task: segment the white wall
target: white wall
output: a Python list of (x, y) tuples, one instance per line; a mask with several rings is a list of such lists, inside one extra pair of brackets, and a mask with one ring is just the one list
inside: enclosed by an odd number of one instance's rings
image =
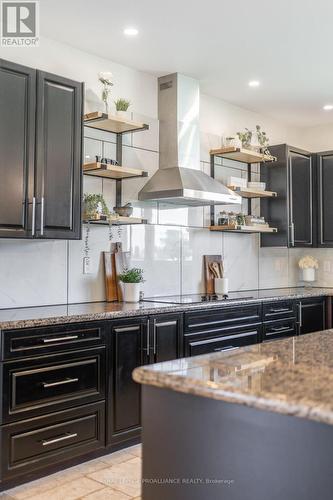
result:
[[(192, 293), (203, 291), (203, 279), (202, 258), (203, 254), (220, 254), (224, 255), (226, 271), (233, 290), (278, 286), (291, 286), (297, 283), (294, 252), (283, 249), (259, 250), (259, 239), (257, 235), (214, 234), (202, 227), (209, 224), (209, 210), (205, 208), (186, 208), (172, 209), (168, 207), (144, 206), (137, 205), (134, 213), (148, 219), (149, 225), (123, 227), (120, 231), (115, 227), (112, 231), (112, 241), (121, 240), (125, 250), (130, 251), (132, 264), (144, 268), (146, 280), (144, 287), (145, 295)], [(101, 252), (108, 249), (110, 244), (108, 227), (91, 227), (89, 242), (91, 258), (91, 274), (82, 274), (82, 264), (84, 241), (28, 241), (0, 240), (0, 308), (104, 300), (103, 262)], [(86, 84), (86, 111), (101, 109), (100, 88), (97, 78), (98, 71), (113, 71), (115, 84), (113, 91), (114, 97), (127, 97), (133, 102), (133, 118), (149, 123), (150, 131), (127, 135), (124, 142), (123, 163), (130, 167), (142, 168), (153, 174), (158, 166), (157, 80), (154, 76), (140, 72), (77, 50), (51, 40), (42, 39), (39, 48), (24, 49), (18, 48), (0, 48), (0, 57), (82, 81)], [(221, 135), (233, 133), (245, 127), (254, 127), (258, 122), (266, 129), (271, 138), (272, 143), (287, 142), (297, 145), (298, 130), (203, 94), (201, 104), (201, 165), (203, 170), (209, 171), (209, 149), (221, 145)], [(115, 135), (86, 129), (85, 134), (85, 159), (100, 153), (110, 157), (115, 157)], [(115, 199), (115, 187), (113, 181), (84, 177), (84, 192), (102, 192), (112, 209)], [(134, 179), (123, 182), (123, 202), (135, 200), (145, 179)], [(223, 169), (217, 168), (217, 177), (224, 182), (229, 174), (245, 175), (245, 165), (225, 161)], [(324, 258), (329, 258), (327, 251)]]

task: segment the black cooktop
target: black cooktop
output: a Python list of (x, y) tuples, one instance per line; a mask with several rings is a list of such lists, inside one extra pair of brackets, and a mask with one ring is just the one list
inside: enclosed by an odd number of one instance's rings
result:
[(164, 303), (177, 304), (204, 303), (209, 302), (230, 301), (244, 299), (252, 299), (254, 296), (249, 296), (241, 292), (233, 292), (226, 296), (225, 295), (213, 294), (192, 294), (184, 295), (168, 296), (152, 297), (143, 299), (144, 302), (153, 302)]

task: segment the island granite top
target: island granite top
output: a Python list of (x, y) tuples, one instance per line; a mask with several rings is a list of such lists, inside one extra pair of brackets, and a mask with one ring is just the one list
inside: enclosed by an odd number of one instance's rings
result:
[(333, 296), (333, 288), (306, 288), (300, 287), (296, 288), (266, 289), (262, 290), (250, 290), (230, 293), (231, 301), (223, 301), (185, 304), (176, 304), (156, 302), (161, 298), (155, 297), (156, 301), (142, 302), (137, 304), (97, 302), (77, 304), (60, 305), (20, 308), (0, 309), (0, 330), (23, 328), (90, 321), (104, 320), (164, 313), (181, 312), (206, 308), (218, 308), (267, 301), (312, 297)]
[(137, 382), (180, 392), (248, 406), (260, 409), (313, 420), (333, 425), (333, 329), (241, 348), (234, 351), (228, 351), (181, 359), (138, 368), (133, 373), (133, 377)]

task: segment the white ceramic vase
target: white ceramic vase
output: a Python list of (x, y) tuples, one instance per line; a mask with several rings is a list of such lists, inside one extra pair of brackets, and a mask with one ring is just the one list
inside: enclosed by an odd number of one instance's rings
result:
[(215, 293), (218, 294), (224, 295), (228, 295), (229, 289), (229, 282), (228, 278), (216, 278), (214, 279), (215, 287)]
[(116, 116), (124, 120), (129, 120), (130, 118), (130, 112), (128, 111), (116, 111)]
[(313, 268), (304, 268), (306, 269), (302, 269), (302, 280), (305, 282), (314, 282), (315, 280), (315, 269)]
[(122, 283), (123, 297), (123, 301), (126, 302), (132, 303), (136, 303), (140, 301), (140, 295), (141, 283)]

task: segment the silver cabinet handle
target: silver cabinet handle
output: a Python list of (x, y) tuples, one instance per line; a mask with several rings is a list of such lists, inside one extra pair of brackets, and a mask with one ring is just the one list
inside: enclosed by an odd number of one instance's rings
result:
[(35, 234), (35, 229), (36, 225), (35, 225), (36, 207), (36, 199), (34, 196), (32, 199), (32, 228), (31, 233), (32, 231), (32, 236), (36, 235)]
[(50, 445), (63, 441), (77, 437), (78, 434), (76, 433), (70, 433), (72, 434), (67, 434), (63, 436), (56, 438), (42, 441), (42, 446), (46, 446)]
[(155, 325), (157, 325), (161, 327), (172, 326), (176, 325), (177, 323), (177, 322), (175, 319), (174, 321), (160, 322), (157, 323), (155, 319)]
[(68, 378), (66, 379), (50, 383), (44, 382), (42, 384), (43, 388), (48, 388), (63, 385), (71, 383), (75, 383), (79, 381), (79, 379), (77, 378)]
[(55, 342), (66, 341), (78, 339), (78, 335), (71, 335), (73, 336), (60, 337), (56, 337), (44, 339), (42, 339), (43, 344), (44, 343), (50, 343)]
[(232, 346), (230, 346), (228, 347), (215, 348), (214, 351), (215, 352), (224, 351), (228, 351), (235, 350), (239, 349), (239, 345), (238, 347)]
[(302, 325), (302, 304), (301, 301), (298, 305), (299, 311), (299, 326), (301, 329)]
[(153, 322), (153, 354), (156, 355), (156, 349), (157, 351), (156, 346), (156, 319), (154, 319)]
[(149, 357), (150, 343), (150, 321), (148, 318), (147, 323), (147, 353)]
[(291, 246), (295, 246), (295, 231), (294, 222), (292, 222), (290, 226), (291, 232)]
[(288, 308), (287, 308), (281, 308), (277, 309), (270, 309), (270, 312), (272, 313), (287, 312), (292, 310)]
[(130, 327), (118, 327), (113, 330), (117, 333), (126, 332), (134, 331), (138, 331), (140, 330), (140, 326), (134, 326)]
[(42, 237), (44, 234), (44, 197), (42, 197), (41, 200), (41, 228), (40, 233)]
[(291, 327), (289, 326), (282, 326), (280, 327), (272, 327), (268, 332), (268, 333), (271, 332), (279, 332), (291, 329)]

